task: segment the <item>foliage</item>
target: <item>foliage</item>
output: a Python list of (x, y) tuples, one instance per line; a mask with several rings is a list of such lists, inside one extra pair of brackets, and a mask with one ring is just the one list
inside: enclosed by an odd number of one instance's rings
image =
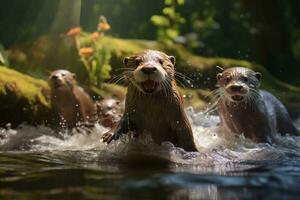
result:
[[(180, 42), (190, 49), (193, 53), (206, 56), (218, 56), (250, 60), (262, 64), (279, 77), (284, 78), (288, 81), (295, 80), (299, 85), (300, 43), (300, 16), (299, 11), (300, 1), (260, 0), (243, 1), (229, 0), (224, 4), (224, 0), (187, 0), (181, 5), (176, 7), (175, 12), (180, 14), (186, 22), (179, 25), (176, 42)], [(80, 18), (80, 23), (83, 28), (88, 31), (94, 30), (94, 25), (97, 21), (100, 12), (108, 18), (115, 29), (111, 30), (111, 35), (123, 38), (150, 39), (156, 39), (157, 29), (164, 29), (164, 27), (159, 27), (148, 22), (152, 15), (156, 15), (168, 18), (164, 13), (160, 14), (164, 8), (168, 7), (163, 0), (94, 0), (90, 1), (81, 1)], [(4, 31), (0, 31), (0, 41), (7, 49), (13, 45), (36, 40), (37, 37), (48, 34), (54, 17), (48, 17), (59, 10), (59, 0), (43, 0), (39, 1), (33, 0), (22, 1), (18, 0), (2, 1), (0, 9), (0, 27), (4, 27)]]
[(71, 28), (67, 34), (67, 35), (74, 38), (76, 43), (76, 47), (81, 61), (84, 65), (88, 75), (90, 84), (98, 86), (106, 79), (110, 78), (110, 74), (111, 68), (110, 64), (111, 54), (107, 47), (101, 44), (99, 40), (103, 39), (105, 32), (111, 28), (104, 16), (100, 16), (97, 31), (91, 33), (82, 31), (80, 27)]
[(163, 9), (163, 15), (153, 15), (151, 18), (151, 22), (155, 25), (157, 26), (157, 37), (158, 41), (162, 42), (168, 45), (173, 43), (176, 38), (180, 35), (180, 25), (186, 22), (185, 21), (185, 20), (180, 13), (176, 11), (176, 7), (184, 4), (185, 0), (165, 0), (165, 6)]

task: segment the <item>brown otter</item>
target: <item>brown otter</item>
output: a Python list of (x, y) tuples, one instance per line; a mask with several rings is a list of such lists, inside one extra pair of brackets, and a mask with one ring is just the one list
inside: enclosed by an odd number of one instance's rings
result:
[(189, 151), (197, 151), (193, 137), (192, 129), (184, 110), (182, 98), (178, 92), (174, 76), (175, 74), (174, 66), (175, 62), (175, 57), (167, 55), (161, 52), (152, 50), (148, 50), (134, 56), (125, 58), (124, 63), (129, 70), (127, 76), (129, 80), (129, 84), (125, 102), (125, 113), (116, 127), (111, 131), (103, 135), (102, 138), (103, 142), (109, 143), (113, 140), (117, 140), (121, 135), (126, 133), (129, 131), (133, 131), (138, 135), (142, 133), (145, 130), (149, 131), (154, 141), (159, 144), (164, 141), (169, 141), (177, 146)]
[(251, 139), (256, 142), (268, 142), (276, 133), (287, 134), (285, 133), (294, 134), (298, 134), (287, 111), (283, 104), (274, 96), (268, 92), (259, 89), (261, 76), (262, 77), (261, 73), (252, 71), (253, 70), (241, 67), (233, 67), (235, 68), (230, 68), (217, 75), (219, 89), (215, 90), (219, 97), (217, 105), (221, 120), (221, 124), (226, 130), (236, 134), (244, 134), (244, 136)]
[(50, 75), (48, 80), (51, 90), (51, 103), (54, 110), (57, 114), (60, 119), (60, 125), (67, 128), (72, 128), (76, 126), (78, 122), (94, 122), (97, 114), (96, 107), (94, 103), (88, 94), (80, 87), (76, 84), (75, 74), (70, 72), (66, 70), (54, 70)]
[(104, 99), (100, 101), (98, 101), (96, 102), (97, 110), (97, 114), (99, 119), (99, 123), (105, 127), (107, 127), (112, 128), (121, 118), (124, 111), (123, 104), (119, 100), (113, 99)]

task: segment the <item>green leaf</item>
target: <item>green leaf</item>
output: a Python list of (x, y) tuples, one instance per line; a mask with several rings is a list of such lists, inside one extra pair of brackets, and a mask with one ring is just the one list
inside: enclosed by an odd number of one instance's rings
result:
[(175, 10), (171, 7), (167, 7), (163, 9), (163, 13), (168, 16), (172, 18), (175, 16)]
[(179, 34), (179, 32), (177, 30), (173, 29), (167, 29), (166, 32), (167, 36), (172, 39), (176, 38)]
[(157, 15), (153, 15), (151, 18), (151, 22), (156, 25), (158, 26), (162, 26), (166, 27), (170, 26), (170, 22), (168, 18), (163, 16)]
[(185, 2), (185, 0), (177, 0), (178, 5), (183, 5)]
[(165, 0), (165, 4), (167, 5), (171, 5), (173, 1), (174, 0)]

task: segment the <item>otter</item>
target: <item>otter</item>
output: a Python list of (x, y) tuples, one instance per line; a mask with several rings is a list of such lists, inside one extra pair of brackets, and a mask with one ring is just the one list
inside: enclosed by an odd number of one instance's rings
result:
[(99, 121), (99, 123), (105, 127), (110, 128), (114, 127), (121, 118), (124, 111), (123, 106), (123, 102), (122, 104), (119, 100), (113, 99), (104, 99), (100, 101), (98, 101), (96, 102), (97, 110), (97, 114)]
[(270, 142), (275, 133), (288, 134), (297, 134), (297, 131), (285, 107), (277, 98), (267, 91), (259, 89), (262, 74), (246, 68), (240, 67), (233, 67), (225, 70), (217, 75), (217, 82), (219, 87), (216, 91), (216, 93), (219, 97), (217, 102), (217, 106), (221, 121), (221, 126), (227, 131), (237, 134), (244, 134), (244, 136), (251, 139), (255, 142)]
[(77, 85), (76, 75), (66, 70), (55, 70), (49, 75), (48, 81), (51, 91), (51, 103), (54, 111), (59, 119), (59, 124), (64, 128), (73, 128), (81, 122), (96, 122), (97, 108), (93, 101), (90, 97), (82, 88)]
[(125, 111), (119, 123), (113, 129), (102, 136), (102, 141), (109, 144), (112, 140), (116, 140), (123, 134), (132, 131), (138, 136), (145, 130), (151, 133), (152, 139), (158, 144), (164, 141), (171, 141), (175, 146), (180, 147), (188, 151), (197, 151), (193, 136), (192, 129), (184, 110), (182, 98), (177, 88), (175, 80), (175, 71), (174, 67), (175, 63), (175, 57), (169, 56), (162, 52), (153, 50), (148, 50), (136, 55), (124, 58), (124, 61), (127, 71), (126, 75), (129, 81), (125, 102)]

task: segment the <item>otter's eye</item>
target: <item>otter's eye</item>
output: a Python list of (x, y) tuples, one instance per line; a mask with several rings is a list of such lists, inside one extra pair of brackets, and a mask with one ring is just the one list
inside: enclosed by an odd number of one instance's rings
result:
[(62, 74), (63, 77), (67, 75), (66, 74)]
[(246, 77), (242, 77), (243, 82), (248, 82), (249, 79)]
[(230, 82), (231, 81), (231, 77), (226, 77), (225, 80), (226, 84)]
[(163, 61), (164, 60), (160, 59), (158, 60), (161, 65), (163, 65)]
[(141, 59), (137, 59), (136, 58), (135, 63), (137, 66), (141, 64), (142, 60)]

